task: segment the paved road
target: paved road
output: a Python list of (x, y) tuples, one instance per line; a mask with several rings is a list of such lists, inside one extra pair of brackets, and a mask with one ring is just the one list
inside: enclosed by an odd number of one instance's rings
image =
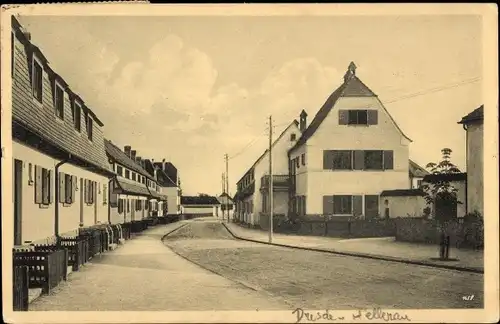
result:
[[(169, 236), (165, 242), (170, 248), (199, 265), (232, 280), (240, 282), (276, 297), (280, 296), (293, 306), (310, 309), (343, 309), (376, 307), (391, 308), (483, 308), (483, 275), (470, 273), (368, 259), (277, 247), (256, 243), (246, 242), (232, 239), (221, 224), (209, 221), (192, 223)], [(464, 301), (462, 296), (476, 295), (473, 301)]]
[[(393, 308), (451, 308), (482, 307), (482, 275), (380, 261), (268, 246), (263, 244), (234, 240), (221, 224), (213, 220), (202, 220), (170, 224), (145, 231), (116, 250), (96, 259), (75, 273), (49, 296), (43, 296), (30, 305), (30, 311), (112, 311), (209, 310), (290, 310), (300, 307), (304, 309), (340, 309), (382, 307)], [(188, 224), (172, 234), (162, 244), (161, 237), (182, 224)], [(475, 294), (475, 300), (463, 301), (461, 296)]]
[(179, 226), (178, 222), (164, 226), (160, 226), (146, 231), (117, 249), (93, 260), (79, 271), (71, 274), (69, 279), (48, 296), (43, 296), (30, 304), (30, 310), (35, 311), (146, 311), (193, 310), (247, 310), (264, 309), (268, 310), (287, 309), (287, 305), (278, 298), (270, 298), (267, 294), (255, 291), (203, 269), (177, 255), (162, 244), (161, 239), (165, 233)]

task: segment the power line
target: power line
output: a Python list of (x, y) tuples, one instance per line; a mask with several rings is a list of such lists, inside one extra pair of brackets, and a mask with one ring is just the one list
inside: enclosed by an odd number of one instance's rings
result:
[(264, 134), (261, 134), (253, 139), (241, 150), (237, 153), (229, 157), (230, 160), (235, 158), (242, 154), (243, 153), (249, 148), (254, 145), (257, 141), (261, 139)]
[(394, 103), (399, 101), (408, 99), (419, 96), (442, 91), (464, 85), (476, 82), (482, 79), (481, 77), (478, 77), (474, 78), (460, 81), (455, 83), (442, 86), (429, 89), (410, 94), (397, 98), (387, 101), (382, 102), (386, 104)]

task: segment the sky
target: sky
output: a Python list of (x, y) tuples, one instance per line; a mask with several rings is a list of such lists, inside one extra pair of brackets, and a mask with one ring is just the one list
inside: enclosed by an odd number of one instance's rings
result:
[(411, 137), (410, 158), (421, 165), (440, 160), (442, 147), (452, 148), (452, 160), (461, 170), (465, 169), (465, 131), (457, 123), (462, 117), (482, 104), (482, 16), (466, 15), (382, 16), (176, 16), (135, 17), (127, 16), (20, 16), (19, 21), (31, 32), (32, 40), (43, 52), (56, 72), (61, 75), (103, 122), (105, 137), (120, 147), (130, 144), (140, 157), (171, 161), (178, 168), (184, 194), (221, 194), (221, 176), (225, 169), (224, 153), (229, 155), (229, 170), (230, 194), (234, 194), (237, 182), (268, 146), (268, 118), (272, 114), (275, 137), (305, 108), (311, 120), (329, 95), (339, 86), (349, 63), (353, 60), (357, 66), (356, 75), (377, 94), (405, 134)]

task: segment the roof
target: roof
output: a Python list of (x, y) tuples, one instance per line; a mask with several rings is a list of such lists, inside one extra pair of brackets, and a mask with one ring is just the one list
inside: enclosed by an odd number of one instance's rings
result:
[(226, 193), (222, 193), (218, 198), (218, 201), (222, 204), (232, 204), (234, 203), (232, 198)]
[(221, 204), (217, 198), (213, 196), (181, 196), (181, 205), (219, 205)]
[(421, 176), (422, 178), (431, 173), (426, 170), (413, 161), (411, 160), (409, 160), (409, 172), (412, 177), (420, 178)]
[(69, 96), (73, 97), (78, 100), (81, 104), (83, 112), (86, 112), (92, 116), (93, 120), (100, 126), (104, 126), (102, 122), (96, 115), (85, 103), (78, 94), (77, 94), (71, 89), (66, 81), (50, 67), (48, 59), (46, 57), (39, 48), (28, 39), (24, 34), (25, 29), (14, 16), (12, 16), (11, 23), (12, 29), (16, 34), (18, 38), (23, 44), (27, 50), (33, 53), (36, 53), (36, 57), (40, 59), (44, 65), (44, 69), (48, 74), (50, 78), (55, 78), (62, 87), (68, 92)]
[[(354, 74), (351, 77), (346, 79), (327, 99), (308, 126), (304, 131), (302, 135), (293, 147), (289, 151), (290, 153), (308, 141), (308, 139), (312, 137), (322, 123), (326, 118), (337, 102), (342, 97), (377, 97), (377, 95), (370, 89)], [(396, 127), (404, 137), (411, 141), (402, 131), (390, 114), (386, 111), (388, 115)], [(379, 99), (381, 105), (385, 110), (385, 108)], [(353, 64), (351, 61), (350, 69)]]
[(126, 181), (125, 179), (121, 178), (116, 178), (116, 181), (117, 187), (115, 187), (116, 193), (131, 194), (136, 195), (147, 196), (145, 197), (150, 196), (150, 192), (149, 191), (144, 184), (142, 184), (135, 182), (134, 183)]
[[(294, 125), (298, 128), (299, 124), (297, 120), (293, 120), (281, 133), (272, 144), (271, 148), (275, 146), (284, 135), (288, 129)], [(256, 166), (258, 162), (260, 162), (265, 156), (267, 152), (268, 154), (269, 149), (266, 149), (264, 152), (253, 164), (244, 174), (237, 182), (238, 183), (242, 181), (246, 174)]]
[(151, 197), (155, 199), (160, 200), (166, 201), (167, 200), (167, 196), (163, 194), (161, 194), (155, 191), (151, 190), (148, 189)]
[(105, 139), (104, 141), (106, 153), (115, 161), (120, 164), (154, 181), (154, 177), (138, 164), (130, 158), (128, 156), (109, 140)]
[(435, 182), (446, 181), (466, 181), (467, 179), (467, 173), (461, 172), (462, 173), (441, 174), (430, 174), (425, 176), (423, 180), (425, 182), (431, 183)]
[(460, 124), (470, 124), (470, 123), (483, 121), (484, 117), (484, 105), (481, 105), (481, 106), (477, 108), (473, 111), (467, 115), (462, 118), (461, 121), (457, 122)]
[(177, 187), (177, 186), (173, 180), (161, 169), (157, 169), (157, 181), (160, 186), (165, 187)]
[(381, 192), (380, 196), (425, 196), (425, 194), (423, 190), (419, 189), (397, 189), (393, 190), (385, 190)]

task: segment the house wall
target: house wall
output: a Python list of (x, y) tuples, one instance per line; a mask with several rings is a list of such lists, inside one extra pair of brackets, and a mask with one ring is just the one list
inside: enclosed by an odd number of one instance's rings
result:
[[(418, 183), (423, 180), (423, 177), (409, 177), (409, 181), (410, 187), (408, 188), (413, 189), (417, 189), (419, 188)], [(401, 189), (403, 189), (402, 187)]]
[[(307, 197), (306, 214), (321, 214), (323, 210), (323, 196), (337, 194), (377, 195), (384, 190), (408, 187), (409, 162), (409, 140), (403, 137), (391, 120), (388, 114), (376, 97), (348, 97), (339, 99), (334, 107), (312, 137), (307, 142)], [(353, 171), (323, 170), (323, 151), (334, 149), (366, 149), (393, 150), (394, 169), (382, 171)], [(339, 109), (361, 109), (366, 108), (378, 110), (378, 124), (367, 126), (355, 126), (339, 125)]]
[[(272, 148), (272, 166), (273, 174), (280, 175), (288, 175), (289, 173), (288, 151), (296, 142), (300, 136), (299, 128), (294, 124), (293, 124), (287, 128), (279, 139), (275, 143)], [(255, 173), (255, 191), (252, 197), (254, 207), (253, 212), (250, 216), (251, 220), (251, 224), (259, 224), (259, 217), (262, 210), (262, 195), (259, 191), (261, 186), (261, 177), (269, 174), (269, 152), (266, 152), (262, 158), (258, 161), (254, 167)], [(285, 206), (286, 206), (284, 213), (288, 214), (288, 194), (278, 195), (279, 198), (277, 202), (283, 199), (283, 196), (286, 196)], [(291, 141), (291, 134), (295, 134), (296, 138), (294, 141)]]
[(167, 211), (167, 215), (177, 215), (178, 213), (178, 188), (176, 187), (160, 187), (160, 193), (161, 193), (167, 196), (167, 205), (168, 209)]
[[(419, 217), (423, 215), (423, 210), (427, 205), (425, 199), (421, 196), (386, 196), (381, 198), (381, 200), (379, 212), (382, 217), (385, 217), (385, 210), (387, 206), (389, 209), (389, 218), (404, 217)], [(385, 201), (388, 201), (386, 206)]]
[(483, 124), (472, 124), (467, 127), (467, 176), (468, 185), (467, 194), (467, 206), (468, 212), (473, 212), (476, 210), (483, 215), (484, 196), (483, 191), (484, 176), (483, 169), (483, 157), (484, 153), (483, 146)]
[[(57, 160), (31, 147), (25, 145), (13, 140), (13, 158), (23, 161), (22, 210), (22, 242), (30, 241), (37, 242), (41, 242), (55, 235), (55, 190), (59, 187), (55, 183), (55, 165), (61, 161)], [(60, 235), (70, 235), (75, 234), (80, 226), (81, 219), (83, 219), (83, 226), (91, 226), (99, 222), (103, 223), (107, 223), (108, 219), (107, 206), (104, 202), (104, 194), (103, 185), (108, 183), (107, 177), (94, 173), (71, 164), (64, 164), (59, 169), (60, 172), (76, 176), (78, 183), (78, 190), (75, 195), (73, 204), (67, 204), (59, 203), (59, 222), (58, 229)], [(52, 171), (52, 180), (51, 187), (52, 203), (46, 206), (44, 205), (35, 204), (35, 166), (38, 165)], [(80, 182), (84, 178), (97, 182), (102, 191), (97, 190), (94, 204), (88, 205), (84, 203)], [(32, 165), (30, 177), (29, 164)]]
[(216, 207), (219, 207), (220, 210), (220, 206), (194, 206), (184, 205), (183, 207), (182, 205), (183, 214), (198, 214), (202, 215), (209, 214), (215, 216), (216, 212)]
[(302, 153), (305, 154), (305, 165), (303, 165), (301, 160), (299, 162), (299, 167), (295, 170), (296, 191), (296, 195), (303, 196), (307, 196), (308, 192), (307, 182), (308, 180), (307, 174), (309, 158), (307, 154), (307, 143), (294, 150), (290, 155), (290, 159), (293, 160), (297, 158), (301, 159)]

